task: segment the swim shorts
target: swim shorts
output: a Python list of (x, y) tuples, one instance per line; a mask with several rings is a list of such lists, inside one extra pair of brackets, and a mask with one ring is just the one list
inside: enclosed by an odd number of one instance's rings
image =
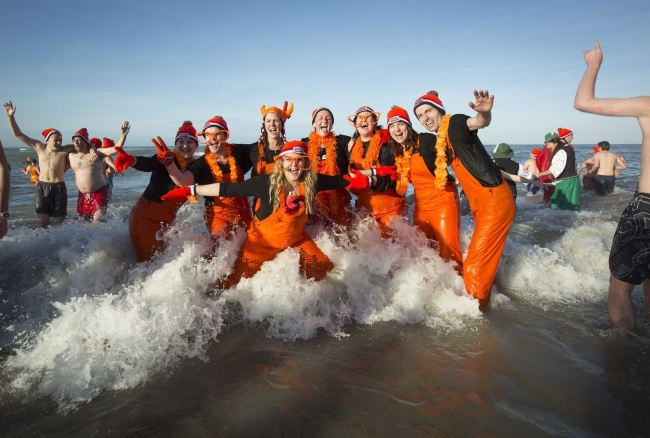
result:
[(612, 175), (613, 176), (595, 175), (595, 191), (597, 195), (604, 196), (613, 192), (615, 187), (616, 177)]
[(624, 282), (636, 285), (641, 284), (645, 279), (650, 278), (650, 193), (637, 193), (625, 209), (622, 215), (615, 233), (609, 257), (609, 267), (612, 276)]
[(67, 190), (65, 182), (51, 183), (38, 181), (35, 190), (35, 210), (37, 214), (44, 214), (53, 217), (65, 217), (67, 214)]
[(96, 212), (102, 208), (107, 206), (108, 202), (108, 186), (104, 186), (91, 193), (85, 194), (78, 192), (78, 203), (77, 210), (80, 216), (87, 220), (91, 220)]

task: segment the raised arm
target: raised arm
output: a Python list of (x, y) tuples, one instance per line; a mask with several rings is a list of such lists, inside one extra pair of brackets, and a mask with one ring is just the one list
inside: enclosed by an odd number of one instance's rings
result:
[(190, 171), (181, 172), (176, 165), (174, 161), (174, 155), (167, 147), (163, 139), (159, 136), (155, 139), (151, 139), (152, 142), (157, 149), (157, 157), (160, 162), (165, 165), (166, 168), (170, 177), (175, 184), (182, 187), (189, 186), (195, 183), (194, 176)]
[(626, 117), (646, 117), (650, 116), (650, 97), (646, 96), (621, 99), (622, 98), (595, 98), (595, 86), (597, 77), (603, 58), (602, 51), (598, 40), (596, 40), (594, 50), (584, 50), (584, 57), (587, 67), (582, 79), (578, 87), (574, 103), (574, 108), (581, 111), (600, 115)]
[(31, 138), (24, 134), (22, 132), (18, 126), (15, 118), (15, 114), (16, 108), (10, 100), (9, 102), (4, 103), (5, 112), (8, 118), (10, 128), (14, 136), (27, 145), (35, 148), (45, 146), (42, 142)]
[(467, 119), (467, 125), (470, 130), (473, 131), (487, 127), (491, 121), (491, 111), (494, 101), (494, 95), (489, 96), (489, 90), (474, 90), (475, 102), (469, 102), (468, 105), (477, 112), (476, 116)]

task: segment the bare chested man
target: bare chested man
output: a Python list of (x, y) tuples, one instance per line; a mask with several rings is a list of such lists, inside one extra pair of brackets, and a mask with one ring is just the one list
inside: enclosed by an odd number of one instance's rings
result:
[(90, 152), (93, 145), (91, 144), (88, 132), (84, 127), (75, 133), (72, 138), (75, 150), (68, 155), (70, 165), (75, 174), (75, 181), (78, 191), (78, 195), (77, 210), (81, 218), (95, 222), (100, 221), (105, 214), (108, 203), (108, 187), (104, 172), (104, 165), (106, 164), (114, 169), (114, 165), (109, 156), (104, 154), (103, 151), (97, 151), (98, 160), (92, 160)]
[(587, 68), (577, 90), (574, 106), (578, 110), (599, 115), (637, 118), (642, 132), (641, 161), (641, 174), (636, 194), (623, 212), (613, 239), (609, 260), (610, 276), (608, 303), (608, 311), (611, 324), (613, 328), (633, 329), (637, 323), (631, 297), (634, 286), (642, 283), (645, 297), (644, 312), (646, 323), (650, 322), (650, 170), (650, 105), (650, 96), (627, 98), (595, 98), (595, 82), (603, 59), (603, 55), (598, 40), (595, 49), (583, 51)]
[[(27, 145), (33, 147), (38, 155), (40, 171), (39, 177), (36, 187), (35, 209), (41, 226), (48, 227), (54, 217), (54, 224), (61, 224), (67, 214), (67, 190), (63, 175), (67, 169), (67, 160), (68, 154), (74, 151), (74, 147), (70, 145), (62, 146), (62, 134), (54, 128), (48, 128), (43, 131), (44, 143), (38, 140), (33, 139), (22, 133), (15, 120), (16, 107), (10, 101), (3, 104), (8, 119), (10, 128), (14, 136)], [(94, 148), (91, 154), (96, 154)]]
[(587, 169), (585, 176), (595, 174), (594, 181), (596, 194), (603, 196), (613, 192), (615, 186), (616, 176), (616, 170), (619, 171), (627, 167), (623, 159), (617, 154), (610, 152), (610, 144), (606, 141), (602, 141), (598, 143), (599, 151), (580, 165), (581, 168), (584, 164)]

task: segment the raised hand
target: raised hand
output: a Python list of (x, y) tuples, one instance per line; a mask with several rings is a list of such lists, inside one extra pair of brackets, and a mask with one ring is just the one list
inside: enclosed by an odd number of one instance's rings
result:
[(155, 145), (158, 151), (157, 153), (157, 157), (160, 162), (166, 166), (170, 166), (174, 161), (174, 156), (172, 152), (168, 149), (165, 143), (161, 137), (159, 136), (155, 139), (151, 139), (152, 143)]
[(370, 178), (362, 174), (354, 169), (350, 169), (351, 176), (347, 175), (343, 175), (343, 178), (349, 182), (347, 189), (367, 189), (370, 185)]
[(488, 90), (474, 90), (475, 102), (469, 102), (468, 105), (474, 110), (479, 113), (483, 113), (490, 112), (493, 106), (494, 100), (494, 95), (490, 96)]
[(603, 60), (603, 56), (601, 48), (598, 39), (595, 42), (595, 49), (591, 50), (584, 50), (584, 58), (587, 65), (591, 65), (600, 66)]
[(122, 135), (126, 136), (128, 134), (130, 129), (130, 125), (128, 121), (125, 121), (121, 127), (121, 131)]
[(191, 190), (193, 186), (185, 186), (183, 187), (177, 188), (170, 191), (161, 197), (161, 200), (165, 201), (168, 200), (186, 200), (188, 196), (192, 196), (192, 190)]
[(15, 114), (16, 108), (12, 103), (11, 101), (4, 103), (4, 108), (7, 116), (12, 116)]
[(133, 156), (127, 153), (120, 147), (115, 147), (115, 150), (119, 153), (115, 160), (115, 166), (117, 173), (121, 173), (136, 162), (136, 158)]

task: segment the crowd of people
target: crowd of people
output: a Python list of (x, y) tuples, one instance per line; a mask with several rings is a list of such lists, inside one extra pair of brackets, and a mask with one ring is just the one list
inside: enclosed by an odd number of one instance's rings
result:
[[(31, 160), (23, 171), (34, 178), (36, 212), (42, 227), (63, 222), (67, 212), (67, 190), (63, 177), (68, 167), (73, 170), (78, 193), (77, 211), (83, 220), (101, 221), (110, 197), (112, 175), (130, 168), (151, 174), (148, 185), (130, 212), (129, 232), (138, 260), (144, 263), (166, 249), (160, 233), (172, 224), (181, 205), (201, 194), (204, 200), (206, 227), (217, 249), (220, 239), (228, 239), (240, 228), (248, 233), (231, 274), (219, 282), (223, 289), (255, 274), (264, 263), (286, 248), (299, 249), (301, 270), (307, 278), (322, 279), (334, 266), (304, 228), (308, 221), (319, 222), (340, 232), (350, 228), (355, 217), (371, 216), (385, 238), (394, 238), (393, 219), (404, 214), (409, 183), (413, 188), (413, 225), (422, 231), (463, 278), (466, 291), (477, 300), (480, 310), (486, 310), (505, 243), (516, 212), (517, 183), (527, 184), (526, 196), (535, 196), (540, 188), (550, 208), (580, 211), (582, 190), (594, 189), (599, 196), (613, 192), (616, 177), (626, 166), (624, 157), (610, 151), (609, 142), (599, 142), (592, 156), (577, 166), (572, 131), (564, 127), (544, 135), (544, 148), (532, 150), (523, 165), (513, 161), (514, 152), (508, 143), (499, 143), (489, 154), (477, 134), (491, 123), (494, 96), (486, 90), (474, 90), (474, 100), (469, 105), (476, 115), (448, 114), (437, 91), (429, 91), (416, 99), (411, 110), (426, 132), (416, 133), (407, 110), (395, 105), (387, 112), (385, 129), (380, 123), (382, 115), (369, 106), (362, 106), (345, 119), (355, 128), (352, 137), (333, 133), (334, 115), (326, 106), (312, 111), (312, 133), (300, 140), (287, 141), (285, 127), (293, 112), (293, 103), (261, 108), (261, 136), (251, 144), (229, 144), (230, 132), (225, 118), (216, 115), (205, 122), (200, 132), (187, 120), (178, 128), (171, 151), (160, 136), (152, 140), (157, 152), (152, 156), (133, 156), (123, 149), (131, 125), (124, 121), (119, 141), (92, 139), (84, 127), (73, 134), (71, 145), (63, 146), (61, 132), (53, 128), (43, 130), (43, 142), (23, 134), (15, 119), (16, 107), (9, 101), (4, 106), (13, 135), (36, 151), (41, 169)], [(613, 325), (630, 328), (635, 324), (629, 298), (632, 285), (642, 283), (649, 294), (647, 256), (644, 267), (629, 266), (630, 258), (621, 256), (620, 251), (642, 252), (648, 243), (629, 243), (629, 230), (621, 225), (615, 237), (610, 262), (612, 274), (609, 307)], [(598, 44), (595, 50), (584, 52), (588, 67), (576, 97), (576, 109), (603, 114), (641, 116), (648, 110), (641, 101), (613, 99), (609, 107), (593, 97), (595, 77), (603, 55)], [(464, 260), (460, 246), (460, 211), (458, 186), (469, 203), (475, 226)], [(0, 181), (7, 180), (0, 196), (0, 237), (7, 233), (8, 205), (8, 172), (2, 168)], [(642, 176), (634, 211), (623, 213), (637, 228), (644, 225), (638, 210), (650, 183)], [(205, 145), (202, 156), (194, 159), (199, 144)], [(579, 176), (585, 170), (582, 187)], [(645, 152), (641, 161), (650, 159)]]

